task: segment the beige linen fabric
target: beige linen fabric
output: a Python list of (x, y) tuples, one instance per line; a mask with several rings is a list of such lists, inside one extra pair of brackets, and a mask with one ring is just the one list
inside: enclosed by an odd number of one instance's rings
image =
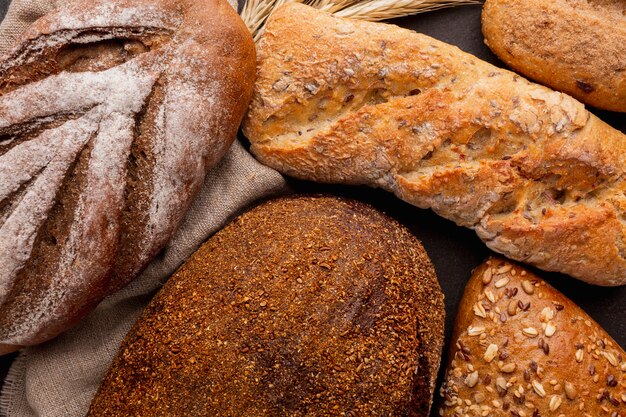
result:
[(26, 29), (37, 19), (55, 8), (58, 0), (16, 0), (11, 2), (9, 9), (0, 27), (0, 55), (5, 53), (13, 45), (15, 41), (21, 34)]
[[(201, 192), (192, 204), (182, 225), (160, 257), (153, 261), (142, 275), (124, 289), (104, 300), (99, 307), (76, 327), (48, 343), (24, 350), (13, 364), (0, 397), (0, 415), (10, 417), (80, 417), (84, 416), (104, 374), (125, 335), (146, 304), (173, 271), (212, 234), (218, 230), (243, 208), (263, 197), (286, 192), (287, 188), (283, 177), (275, 171), (260, 164), (236, 141), (219, 165), (208, 174)], [(0, 54), (6, 51), (23, 30), (34, 20), (55, 6), (48, 0), (14, 0), (0, 29)]]

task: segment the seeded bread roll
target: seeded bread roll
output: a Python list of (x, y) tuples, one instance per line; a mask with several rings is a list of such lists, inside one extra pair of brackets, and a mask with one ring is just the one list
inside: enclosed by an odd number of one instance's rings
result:
[(626, 415), (626, 354), (604, 330), (571, 301), (540, 278), (517, 265), (501, 259), (490, 259), (475, 270), (467, 286), (458, 311), (448, 366), (440, 393), (445, 400), (439, 414), (444, 417), (474, 416), (515, 417), (531, 416), (556, 417), (566, 416), (597, 417), (601, 416), (614, 417)]
[(626, 1), (622, 0), (487, 0), (484, 5), (482, 19), (485, 42), (500, 59), (519, 72), (543, 84), (567, 93), (583, 102), (602, 109), (626, 113)]
[(248, 30), (231, 6), (223, 0), (75, 0), (35, 22), (12, 52), (0, 61), (0, 354), (48, 340), (80, 320), (107, 295), (128, 283), (161, 251), (175, 231), (210, 168), (217, 163), (232, 143), (253, 89), (255, 56), (254, 45)]
[(278, 8), (270, 18), (258, 47), (258, 78), (252, 103), (243, 127), (256, 158), (290, 176), (321, 182), (359, 184), (379, 187), (418, 207), (429, 208), (462, 226), (471, 227), (490, 248), (516, 260), (527, 262), (543, 269), (562, 272), (597, 285), (625, 285), (626, 281), (626, 136), (590, 114), (578, 100), (525, 80), (516, 74), (493, 66), (452, 46), (423, 35), (390, 25), (337, 18), (308, 6), (291, 3)]
[(250, 210), (214, 236), (171, 277), (127, 335), (91, 406), (89, 416), (326, 416), (349, 415), (427, 417), (439, 365), (444, 321), (443, 298), (431, 263), (418, 240), (399, 224), (363, 203), (330, 197), (293, 197), (271, 201)]

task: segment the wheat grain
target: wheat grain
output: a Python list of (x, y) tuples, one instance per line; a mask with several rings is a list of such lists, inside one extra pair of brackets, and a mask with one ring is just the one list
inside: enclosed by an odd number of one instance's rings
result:
[(456, 6), (481, 3), (481, 0), (247, 0), (241, 13), (242, 18), (253, 35), (255, 42), (259, 39), (263, 31), (265, 23), (272, 11), (282, 4), (290, 2), (303, 3), (334, 14), (341, 17), (372, 21), (384, 20)]

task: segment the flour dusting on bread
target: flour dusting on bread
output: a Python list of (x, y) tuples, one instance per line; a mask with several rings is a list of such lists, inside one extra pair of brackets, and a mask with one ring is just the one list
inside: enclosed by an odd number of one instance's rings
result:
[(82, 317), (106, 295), (128, 283), (156, 256), (173, 234), (202, 183), (208, 170), (220, 160), (233, 139), (251, 93), (254, 64), (254, 45), (247, 30), (231, 6), (221, 0), (209, 0), (199, 5), (190, 0), (158, 1), (113, 0), (66, 5), (38, 20), (24, 35), (20, 43), (0, 63), (0, 211), (0, 354), (52, 338)]

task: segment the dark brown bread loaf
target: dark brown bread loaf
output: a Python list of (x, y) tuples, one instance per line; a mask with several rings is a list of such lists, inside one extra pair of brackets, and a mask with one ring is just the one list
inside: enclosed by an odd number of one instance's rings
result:
[(445, 402), (439, 414), (444, 417), (479, 416), (506, 417), (626, 417), (626, 354), (606, 332), (576, 305), (540, 278), (514, 263), (501, 259), (490, 259), (474, 271), (465, 291), (457, 316), (452, 342), (450, 360), (441, 392)]
[(146, 309), (124, 341), (91, 406), (89, 416), (263, 416), (270, 415), (315, 416), (362, 415), (427, 417), (440, 359), (444, 319), (443, 298), (432, 266), (419, 241), (394, 221), (362, 203), (330, 197), (297, 197), (274, 200), (252, 209), (214, 236), (176, 272)]
[(37, 21), (13, 51), (0, 62), (0, 354), (49, 339), (78, 321), (105, 296), (134, 278), (170, 239), (209, 168), (215, 165), (232, 142), (251, 94), (254, 75), (254, 46), (249, 33), (231, 6), (223, 0), (101, 0), (93, 1), (74, 1)]

